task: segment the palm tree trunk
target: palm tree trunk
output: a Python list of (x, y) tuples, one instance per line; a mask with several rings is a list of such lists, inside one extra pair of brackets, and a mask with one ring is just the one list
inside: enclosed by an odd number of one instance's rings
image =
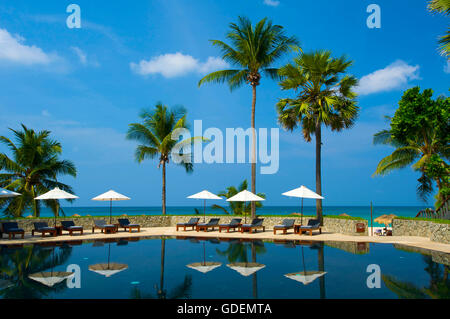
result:
[[(321, 129), (321, 124), (318, 118), (316, 121), (315, 135), (316, 139), (316, 193), (322, 196), (321, 183)], [(320, 221), (320, 224), (323, 225), (322, 206), (322, 200), (317, 198), (316, 203), (316, 213), (317, 219), (321, 220)]]
[[(325, 272), (324, 259), (324, 243), (322, 242), (323, 243), (319, 243), (320, 247), (318, 251), (318, 263), (319, 271)], [(325, 282), (325, 276), (321, 276), (319, 279), (320, 295), (320, 299), (326, 299)]]
[(163, 161), (162, 166), (162, 214), (165, 215), (166, 213), (166, 163), (167, 162)]
[(160, 285), (158, 294), (160, 299), (165, 299), (164, 286), (164, 277), (165, 259), (165, 239), (162, 238), (161, 241), (161, 261), (160, 280)]
[[(257, 287), (257, 276), (256, 271), (252, 276), (252, 290), (254, 299), (256, 299), (258, 298)], [(256, 248), (253, 242), (251, 244), (252, 262), (255, 263), (256, 263)]]
[[(256, 97), (256, 85), (252, 85), (252, 110), (251, 114), (252, 118), (251, 117), (252, 139), (252, 146), (251, 167), (251, 189), (252, 193), (256, 194), (256, 143), (255, 120)], [(256, 218), (256, 209), (255, 202), (251, 202), (251, 214), (252, 218)]]

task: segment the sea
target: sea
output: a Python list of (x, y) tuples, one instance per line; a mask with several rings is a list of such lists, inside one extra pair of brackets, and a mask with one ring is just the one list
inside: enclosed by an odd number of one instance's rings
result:
[[(324, 215), (339, 215), (344, 213), (353, 217), (360, 217), (370, 221), (371, 211), (370, 206), (324, 206), (323, 211)], [(415, 217), (419, 211), (426, 208), (426, 206), (373, 206), (373, 219), (384, 214), (393, 214), (397, 216), (410, 217)], [(82, 216), (90, 215), (91, 216), (109, 216), (110, 212), (109, 204), (104, 207), (76, 207), (72, 206), (68, 207), (63, 207), (60, 216), (65, 216), (69, 217), (75, 214)], [(161, 215), (161, 206), (136, 207), (116, 206), (115, 208), (113, 203), (112, 216), (119, 216), (125, 214), (129, 216), (138, 215)], [(294, 213), (300, 213), (300, 206), (264, 206), (256, 210), (256, 214), (261, 216), (268, 215), (286, 215)], [(203, 214), (203, 206), (169, 206), (165, 208), (168, 215), (196, 214), (196, 208), (200, 214)], [(315, 215), (315, 206), (303, 206), (303, 215)], [(46, 207), (42, 207), (41, 212), (41, 217), (53, 217), (52, 211)], [(222, 214), (223, 211), (206, 206), (206, 214)], [(32, 213), (30, 212), (25, 212), (24, 217)], [(374, 226), (382, 226), (375, 223)]]

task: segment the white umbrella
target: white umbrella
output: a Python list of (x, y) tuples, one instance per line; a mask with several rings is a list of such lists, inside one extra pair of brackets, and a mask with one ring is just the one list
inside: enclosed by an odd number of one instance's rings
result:
[(3, 188), (0, 188), (0, 198), (6, 198), (13, 197), (21, 195), (21, 194), (11, 191), (7, 190)]
[(302, 198), (301, 215), (301, 221), (303, 217), (303, 200), (304, 198), (317, 199), (324, 199), (324, 197), (314, 192), (303, 185), (300, 187), (284, 193), (281, 194), (289, 197), (293, 197)]
[(105, 276), (105, 277), (109, 277), (124, 270), (128, 268), (128, 265), (119, 263), (111, 262), (110, 261), (110, 246), (111, 244), (109, 242), (108, 247), (108, 259), (107, 263), (103, 263), (91, 265), (90, 264), (88, 268), (89, 270)]
[(326, 274), (326, 272), (320, 271), (307, 271), (306, 269), (304, 255), (303, 246), (301, 247), (302, 257), (303, 271), (295, 273), (289, 273), (284, 276), (290, 279), (295, 280), (304, 284), (305, 285), (307, 285), (311, 283), (318, 278)]
[[(75, 199), (79, 198), (79, 197), (69, 193), (56, 187), (54, 189), (50, 191), (35, 198), (35, 200), (52, 200), (71, 199)], [(59, 211), (59, 206), (58, 204), (58, 209), (56, 213), (55, 214), (55, 218), (54, 223), (56, 227), (56, 217)]]
[(186, 265), (189, 268), (194, 269), (203, 273), (206, 273), (216, 268), (221, 266), (222, 264), (218, 262), (196, 262), (198, 263), (193, 263)]
[(29, 278), (33, 280), (37, 281), (49, 287), (51, 287), (61, 282), (66, 279), (70, 278), (74, 276), (74, 272), (41, 272), (29, 275)]
[(208, 262), (206, 261), (206, 257), (205, 242), (203, 242), (203, 261), (201, 262), (192, 263), (187, 265), (185, 265), (189, 268), (194, 269), (203, 273), (206, 273), (222, 265), (222, 263), (216, 262)]
[(244, 276), (249, 276), (253, 274), (261, 269), (265, 267), (265, 265), (258, 263), (252, 263), (254, 262), (249, 263), (245, 263), (241, 262), (242, 263), (235, 263), (227, 264), (227, 267), (231, 268), (239, 273)]
[(206, 213), (206, 200), (209, 199), (217, 200), (221, 200), (222, 198), (206, 190), (203, 190), (203, 191), (187, 197), (187, 198), (192, 199), (203, 199), (204, 201), (204, 221), (205, 223)]
[(92, 200), (99, 201), (110, 201), (110, 224), (112, 221), (112, 201), (117, 201), (130, 200), (130, 198), (124, 195), (118, 193), (113, 190), (111, 190), (96, 197), (92, 198)]
[[(253, 202), (260, 201), (264, 201), (265, 199), (256, 195), (249, 191), (245, 190), (242, 191), (228, 199), (226, 200), (229, 201), (246, 202), (248, 201)], [(245, 223), (246, 221), (246, 217), (244, 214), (245, 218)], [(245, 202), (244, 205), (245, 207)]]
[(303, 272), (302, 272), (286, 274), (285, 277), (295, 280), (304, 284), (305, 285), (307, 285), (311, 283), (318, 278), (326, 274), (326, 272), (314, 271), (305, 271)]
[(109, 277), (124, 270), (128, 268), (129, 267), (125, 264), (113, 263), (105, 263), (101, 264), (89, 265), (89, 270), (97, 273), (106, 277)]

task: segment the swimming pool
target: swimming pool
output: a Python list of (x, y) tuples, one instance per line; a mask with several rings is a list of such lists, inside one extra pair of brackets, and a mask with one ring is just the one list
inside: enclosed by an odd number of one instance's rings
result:
[[(208, 298), (221, 299), (234, 298), (316, 299), (323, 298), (450, 298), (449, 255), (430, 251), (420, 251), (400, 245), (359, 243), (290, 241), (282, 242), (205, 239), (193, 238), (156, 237), (150, 238), (76, 242), (69, 242), (46, 245), (2, 246), (0, 252), (0, 298), (100, 298), (104, 299), (161, 298)], [(377, 266), (381, 271), (380, 288), (368, 286), (377, 286)]]

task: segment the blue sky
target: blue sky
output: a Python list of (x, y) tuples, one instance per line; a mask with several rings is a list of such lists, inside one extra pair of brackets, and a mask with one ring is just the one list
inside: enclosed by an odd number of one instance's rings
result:
[[(417, 85), (434, 89), (436, 95), (448, 94), (450, 66), (437, 52), (437, 39), (446, 29), (448, 22), (444, 17), (427, 13), (425, 1), (419, 0), (354, 0), (340, 1), (253, 0), (227, 1), (209, 0), (99, 1), (1, 1), (0, 10), (0, 134), (9, 136), (8, 127), (18, 128), (20, 123), (36, 129), (49, 129), (63, 145), (63, 157), (75, 162), (79, 177), (62, 179), (73, 186), (80, 198), (74, 206), (99, 205), (90, 198), (112, 188), (133, 198), (126, 206), (160, 206), (161, 190), (161, 173), (155, 160), (138, 165), (133, 158), (135, 143), (124, 139), (128, 124), (137, 121), (139, 111), (160, 101), (170, 106), (181, 105), (188, 109), (188, 121), (202, 119), (204, 128), (250, 127), (251, 90), (247, 85), (231, 93), (225, 85), (208, 85), (198, 88), (196, 83), (207, 72), (221, 67), (220, 52), (209, 43), (208, 39), (223, 39), (229, 24), (240, 15), (248, 16), (253, 22), (265, 17), (284, 26), (287, 34), (298, 37), (304, 50), (330, 49), (335, 57), (345, 54), (355, 62), (350, 72), (360, 79), (358, 104), (361, 108), (360, 118), (354, 128), (339, 134), (324, 130), (323, 137), (322, 182), (326, 205), (367, 205), (372, 201), (378, 205), (420, 205), (415, 192), (418, 175), (408, 168), (382, 178), (371, 177), (379, 160), (392, 150), (386, 147), (372, 145), (372, 135), (386, 126), (383, 116), (393, 114), (404, 90)], [(280, 193), (302, 185), (315, 189), (314, 144), (304, 142), (299, 131), (293, 133), (280, 131), (280, 169), (276, 175), (257, 175), (257, 191), (267, 193), (267, 205), (294, 205), (299, 204)], [(250, 177), (250, 164), (196, 164), (194, 173), (187, 175), (181, 167), (169, 164), (167, 176), (168, 205), (196, 205), (185, 197), (204, 188), (216, 192)], [(275, 104), (278, 99), (293, 94), (281, 91), (274, 81), (263, 78), (257, 94), (256, 127), (277, 127)], [(72, 2), (81, 7), (81, 29), (69, 29), (66, 25), (66, 8)], [(367, 5), (377, 3), (381, 9), (381, 29), (369, 29), (366, 25)], [(280, 66), (290, 61), (292, 54), (279, 61)]]

